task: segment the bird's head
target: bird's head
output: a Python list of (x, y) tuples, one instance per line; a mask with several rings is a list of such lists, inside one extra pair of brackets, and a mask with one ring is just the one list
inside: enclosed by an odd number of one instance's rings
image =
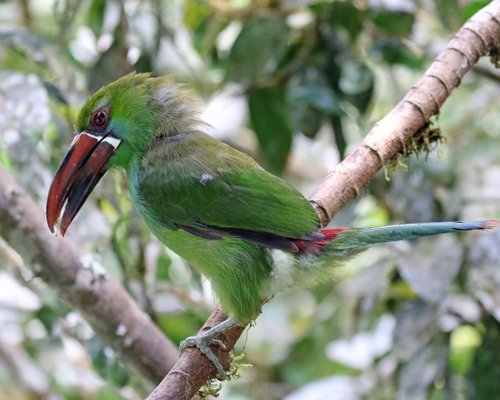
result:
[(98, 90), (82, 107), (76, 122), (76, 133), (70, 146), (63, 159), (53, 180), (48, 194), (46, 214), (49, 227), (52, 232), (63, 209), (60, 231), (63, 235), (93, 189), (105, 172), (115, 166), (127, 167), (136, 156), (140, 157), (151, 145), (155, 136), (175, 134), (183, 131), (196, 121), (196, 111), (187, 95), (167, 78), (154, 78), (147, 74), (138, 74), (132, 73)]

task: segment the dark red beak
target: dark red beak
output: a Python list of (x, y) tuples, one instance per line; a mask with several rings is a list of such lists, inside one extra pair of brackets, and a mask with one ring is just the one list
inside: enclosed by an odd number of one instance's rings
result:
[(91, 133), (85, 131), (76, 135), (69, 149), (65, 155), (52, 182), (48, 195), (46, 213), (49, 229), (53, 232), (62, 210), (64, 211), (61, 222), (60, 231), (63, 236), (80, 209), (95, 186), (107, 170), (106, 163), (120, 145), (121, 140), (109, 133), (104, 135)]

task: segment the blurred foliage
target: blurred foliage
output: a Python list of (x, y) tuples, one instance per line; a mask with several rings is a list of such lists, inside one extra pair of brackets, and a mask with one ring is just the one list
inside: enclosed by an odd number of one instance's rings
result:
[[(403, 95), (462, 23), (488, 1), (477, 0), (410, 2), (402, 0), (384, 1), (185, 0), (169, 1), (67, 0), (17, 1), (0, 1), (0, 163), (11, 171), (43, 208), (52, 174), (71, 139), (77, 109), (92, 91), (132, 70), (171, 75), (180, 82), (187, 82), (205, 103), (203, 118), (213, 126), (212, 134), (257, 158), (266, 168), (283, 175), (308, 194), (328, 171)], [(500, 236), (499, 232), (461, 235), (376, 247), (339, 271), (337, 282), (310, 290), (300, 289), (278, 296), (266, 306), (256, 325), (239, 341), (251, 365), (240, 379), (224, 386), (222, 399), (397, 399), (488, 398), (498, 391), (498, 365), (500, 321)], [(336, 225), (366, 226), (390, 223), (454, 219), (499, 218), (500, 182), (499, 75), (486, 62), (469, 74), (440, 113), (438, 124), (447, 140), (426, 159), (411, 157), (406, 168), (376, 176), (367, 193), (336, 216)], [(79, 314), (60, 302), (56, 294), (32, 273), (36, 266), (25, 266), (20, 256), (0, 240), (0, 399), (140, 399), (151, 388), (123, 366), (112, 350), (103, 345)], [(103, 265), (108, 273), (118, 278), (167, 335), (177, 341), (195, 332), (216, 304), (206, 281), (153, 237), (133, 211), (123, 172), (106, 175), (68, 233), (90, 255), (85, 263)]]

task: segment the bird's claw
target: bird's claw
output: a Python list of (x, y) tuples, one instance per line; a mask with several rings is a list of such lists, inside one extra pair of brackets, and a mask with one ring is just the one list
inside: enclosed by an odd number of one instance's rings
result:
[(227, 318), (227, 319), (211, 328), (195, 336), (189, 337), (180, 343), (180, 349), (181, 351), (189, 347), (197, 347), (213, 364), (216, 368), (222, 380), (227, 378), (226, 372), (220, 361), (211, 348), (212, 345), (217, 346), (226, 351), (227, 348), (223, 341), (215, 337), (238, 325), (236, 321), (231, 318)]
[(226, 350), (226, 347), (222, 340), (214, 338), (214, 337), (206, 332), (193, 336), (189, 337), (180, 343), (180, 350), (182, 351), (187, 348), (196, 347), (213, 363), (222, 379), (226, 379), (227, 375), (225, 370), (216, 354), (215, 354), (211, 348), (211, 346), (216, 346)]

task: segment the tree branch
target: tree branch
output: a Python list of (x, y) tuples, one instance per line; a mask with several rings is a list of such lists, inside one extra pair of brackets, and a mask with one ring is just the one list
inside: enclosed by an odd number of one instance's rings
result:
[(159, 382), (171, 368), (177, 358), (177, 349), (139, 307), (118, 282), (110, 277), (96, 276), (90, 268), (85, 268), (81, 260), (82, 256), (71, 242), (65, 238), (53, 236), (47, 228), (43, 214), (35, 203), (0, 165), (0, 234), (8, 244), (22, 255), (25, 263), (33, 268), (37, 263), (40, 267), (39, 274), (43, 279), (58, 289), (63, 298), (82, 313), (102, 340), (112, 347), (128, 364), (153, 383)]
[(327, 224), (346, 203), (358, 195), (360, 191), (383, 165), (395, 158), (408, 144), (412, 138), (429, 120), (434, 115), (438, 114), (440, 109), (453, 90), (459, 85), (463, 77), (481, 56), (488, 54), (492, 49), (500, 47), (500, 1), (496, 0), (471, 17), (450, 41), (447, 47), (434, 61), (417, 84), (413, 86), (404, 98), (382, 120), (378, 122), (359, 145), (330, 173), (311, 196), (310, 200), (314, 205), (323, 225)]
[[(494, 0), (468, 20), (460, 30), (450, 41), (447, 47), (431, 65), (422, 78), (394, 108), (387, 116), (377, 123), (360, 144), (332, 171), (315, 191), (310, 198), (320, 218), (322, 225), (326, 225), (345, 204), (358, 195), (361, 190), (383, 166), (403, 151), (414, 135), (429, 121), (430, 117), (437, 114), (446, 99), (450, 96), (453, 89), (457, 87), (468, 70), (477, 62), (479, 58), (500, 47), (500, 0)], [(183, 353), (174, 367), (146, 400), (187, 400), (192, 398), (207, 379), (215, 378), (216, 372), (211, 362), (196, 349), (189, 349)], [(226, 366), (229, 352), (234, 346), (244, 328), (239, 327), (226, 332), (222, 338), (226, 346), (226, 351), (218, 349), (216, 353)], [(201, 332), (221, 322), (226, 318), (221, 309), (217, 308), (204, 325)]]

